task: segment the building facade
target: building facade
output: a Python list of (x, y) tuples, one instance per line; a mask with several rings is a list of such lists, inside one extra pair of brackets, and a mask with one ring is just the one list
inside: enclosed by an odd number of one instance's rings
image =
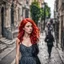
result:
[(4, 37), (8, 39), (14, 39), (12, 38), (16, 37), (16, 35), (18, 32), (18, 26), (21, 20), (24, 18), (30, 17), (30, 5), (32, 1), (33, 0), (3, 0), (1, 1), (0, 2), (0, 38)]
[(56, 0), (55, 3), (55, 8), (54, 15), (56, 23), (56, 30), (57, 42), (57, 46), (63, 50), (64, 50), (64, 0)]

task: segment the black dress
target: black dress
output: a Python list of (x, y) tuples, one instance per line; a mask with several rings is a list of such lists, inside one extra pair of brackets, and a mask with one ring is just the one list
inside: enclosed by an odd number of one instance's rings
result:
[(37, 44), (33, 44), (32, 46), (28, 47), (24, 45), (21, 43), (20, 46), (21, 58), (19, 62), (19, 64), (41, 64), (37, 55), (39, 51), (38, 48)]

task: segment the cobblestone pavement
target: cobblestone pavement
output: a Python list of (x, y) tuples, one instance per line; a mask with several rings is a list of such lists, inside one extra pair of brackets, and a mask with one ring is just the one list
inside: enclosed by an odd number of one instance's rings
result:
[(39, 47), (39, 51), (40, 51), (38, 55), (39, 58), (41, 62), (41, 64), (63, 64), (58, 53), (57, 49), (54, 47), (52, 49), (51, 58), (49, 59), (48, 57), (47, 46), (45, 42), (44, 43), (45, 33), (43, 33), (40, 37)]

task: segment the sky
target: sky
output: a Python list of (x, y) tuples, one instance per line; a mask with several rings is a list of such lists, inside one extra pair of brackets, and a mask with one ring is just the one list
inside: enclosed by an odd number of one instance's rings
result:
[(54, 16), (54, 4), (55, 0), (43, 0), (48, 3), (48, 5), (51, 9), (51, 18), (55, 17)]

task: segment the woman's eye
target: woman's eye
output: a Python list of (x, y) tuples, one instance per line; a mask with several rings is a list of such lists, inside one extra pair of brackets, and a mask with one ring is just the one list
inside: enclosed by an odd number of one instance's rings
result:
[(33, 27), (29, 25), (29, 26), (26, 27)]
[(29, 27), (31, 26), (26, 26)]
[(31, 26), (32, 28), (32, 25)]

